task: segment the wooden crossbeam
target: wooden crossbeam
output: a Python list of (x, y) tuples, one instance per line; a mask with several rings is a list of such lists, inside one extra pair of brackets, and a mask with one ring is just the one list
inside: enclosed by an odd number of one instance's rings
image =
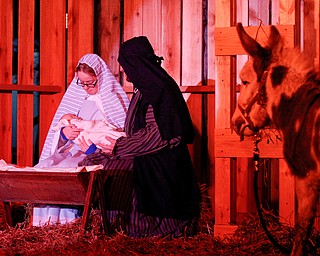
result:
[[(215, 27), (215, 54), (218, 56), (243, 55), (247, 54), (243, 48), (240, 41), (235, 27)], [(265, 45), (268, 39), (270, 31), (270, 26), (252, 26), (248, 27), (244, 27), (245, 31), (252, 37), (257, 39), (260, 44)], [(276, 27), (279, 31), (281, 35), (285, 38), (286, 46), (292, 48), (294, 47), (294, 25), (276, 25)]]
[[(224, 158), (237, 157), (246, 157), (251, 158), (253, 155), (253, 145), (252, 138), (246, 138), (242, 141), (240, 141), (240, 137), (236, 133), (230, 129), (215, 129), (215, 156)], [(283, 142), (277, 139), (275, 133), (273, 137), (270, 134), (270, 138), (266, 136), (262, 137), (262, 141), (258, 143), (261, 158), (283, 158)]]
[[(179, 86), (180, 91), (183, 93), (204, 94), (215, 94), (215, 85), (200, 85), (202, 86), (196, 85), (190, 85), (188, 86)], [(123, 87), (126, 93), (133, 93), (133, 87), (127, 85)]]
[(0, 84), (0, 92), (9, 92), (16, 91), (20, 92), (29, 93), (38, 92), (48, 94), (53, 94), (60, 93), (61, 91), (61, 87), (59, 86), (47, 86), (27, 85), (9, 84)]

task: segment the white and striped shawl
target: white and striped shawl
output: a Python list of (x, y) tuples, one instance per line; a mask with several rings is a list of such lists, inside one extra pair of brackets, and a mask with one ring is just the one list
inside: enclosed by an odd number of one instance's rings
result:
[[(97, 77), (99, 88), (98, 94), (100, 94), (104, 113), (106, 120), (118, 128), (123, 128), (127, 111), (129, 104), (129, 100), (125, 92), (103, 60), (97, 54), (86, 54), (80, 59), (78, 63), (85, 63), (94, 69)], [(63, 115), (68, 113), (77, 115), (81, 106), (88, 95), (86, 91), (80, 86), (76, 84), (77, 78), (76, 73), (72, 81), (64, 95), (58, 108), (55, 114), (48, 133), (45, 142), (39, 161), (41, 161), (50, 156), (51, 148), (55, 132), (52, 127), (56, 126)]]

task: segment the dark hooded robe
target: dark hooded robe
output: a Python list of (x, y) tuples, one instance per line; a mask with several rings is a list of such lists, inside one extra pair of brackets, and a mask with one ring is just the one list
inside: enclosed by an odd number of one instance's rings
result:
[[(120, 48), (118, 60), (124, 71), (129, 81), (133, 83), (134, 93), (128, 111), (125, 124), (125, 131), (127, 136), (117, 140), (112, 156), (102, 153), (90, 155), (85, 159), (84, 164), (88, 165), (102, 163), (106, 171), (113, 169), (124, 169), (121, 165), (132, 168), (133, 178), (133, 188), (135, 192), (134, 209), (140, 214), (165, 219), (191, 220), (199, 215), (200, 191), (195, 175), (187, 145), (194, 141), (194, 129), (186, 103), (177, 84), (161, 66), (161, 59), (154, 54), (154, 50), (146, 37), (140, 36), (126, 41)], [(132, 160), (132, 165), (128, 164)], [(112, 161), (117, 164), (113, 165)]]
[(161, 60), (154, 54), (154, 50), (146, 37), (142, 36), (131, 39), (125, 42), (120, 49), (118, 60), (129, 80), (133, 83), (134, 87), (140, 91), (142, 96), (136, 113), (133, 130), (129, 133), (135, 133), (146, 125), (145, 120), (146, 112), (148, 105), (152, 105), (154, 112), (154, 116), (163, 140), (170, 140), (181, 136), (181, 141), (180, 145), (171, 149), (166, 149), (153, 154), (136, 157), (134, 160), (134, 173), (139, 209), (146, 214), (180, 218), (193, 216), (197, 210), (198, 197), (197, 185), (195, 184), (194, 173), (186, 143), (192, 143), (194, 138), (194, 129), (186, 103), (178, 86), (174, 80), (167, 73), (161, 66)]

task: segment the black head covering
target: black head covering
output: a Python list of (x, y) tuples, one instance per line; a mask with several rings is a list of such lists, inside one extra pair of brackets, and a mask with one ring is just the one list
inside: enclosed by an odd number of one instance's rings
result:
[(186, 103), (178, 86), (174, 80), (161, 66), (161, 61), (163, 58), (156, 56), (150, 43), (146, 36), (139, 36), (124, 42), (120, 48), (118, 60), (129, 80), (142, 94), (142, 103), (144, 111), (146, 111), (146, 105), (151, 104), (153, 108), (155, 116), (162, 138), (169, 140), (180, 135), (184, 142), (188, 143), (192, 143), (194, 138), (194, 129)]

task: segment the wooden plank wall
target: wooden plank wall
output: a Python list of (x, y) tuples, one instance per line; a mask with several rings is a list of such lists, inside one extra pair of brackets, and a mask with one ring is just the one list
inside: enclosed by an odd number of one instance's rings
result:
[[(101, 1), (98, 8), (100, 13), (98, 37), (98, 47), (97, 51), (107, 63), (113, 72), (120, 80), (119, 71), (119, 66), (117, 60), (118, 50), (120, 43), (120, 37), (124, 41), (135, 36), (143, 35), (147, 36), (154, 47), (156, 54), (163, 56), (165, 60), (163, 66), (173, 77), (177, 81), (179, 85), (202, 85), (203, 76), (203, 32), (202, 28), (203, 4), (201, 1), (185, 1), (182, 5), (182, 1), (159, 0), (147, 1), (135, 0), (133, 1), (123, 1), (122, 6), (118, 2), (108, 1)], [(202, 112), (203, 109), (210, 110), (210, 115), (214, 115), (214, 95), (204, 95), (202, 94), (194, 95), (185, 94), (197, 133), (196, 142), (189, 148), (193, 158), (195, 167), (202, 183), (209, 183), (211, 193), (213, 193), (213, 182), (207, 180), (213, 177), (214, 160), (213, 153), (213, 136), (214, 118), (208, 118), (207, 112)], [(214, 85), (214, 72), (212, 72), (210, 77), (205, 83), (211, 79), (211, 85)], [(207, 37), (213, 43), (213, 33)], [(212, 135), (203, 137), (203, 131)], [(204, 126), (204, 122), (208, 122), (209, 126)], [(128, 85), (126, 81), (122, 81), (122, 84)], [(215, 64), (211, 61), (211, 68)], [(123, 17), (120, 15), (123, 9)], [(212, 132), (207, 132), (209, 128)], [(123, 21), (123, 27), (120, 26)]]
[[(33, 134), (34, 128), (34, 101), (33, 90), (42, 92), (51, 91), (48, 85), (50, 84), (55, 93), (61, 91), (57, 85), (64, 86), (65, 44), (65, 3), (61, 2), (41, 1), (42, 10), (39, 21), (46, 25), (41, 27), (41, 48), (42, 56), (40, 66), (42, 70), (41, 86), (34, 86), (34, 51), (35, 21), (36, 1), (32, 0), (22, 0), (20, 1), (1, 1), (1, 9), (3, 12), (0, 16), (0, 28), (2, 35), (0, 41), (1, 68), (3, 71), (0, 76), (1, 91), (0, 100), (3, 108), (0, 115), (1, 131), (0, 135), (2, 143), (0, 151), (0, 157), (9, 163), (16, 163), (20, 165), (33, 165), (34, 153), (35, 151)], [(51, 95), (43, 98), (41, 105), (40, 137), (44, 140), (56, 106), (62, 97)], [(16, 126), (17, 134), (13, 133), (13, 116), (16, 116)], [(13, 49), (12, 43), (15, 33), (16, 35), (17, 49)], [(12, 95), (13, 91), (17, 92), (16, 100), (14, 102)], [(11, 148), (16, 135), (16, 149)], [(17, 113), (13, 113), (14, 104), (16, 104)], [(12, 78), (15, 71), (17, 79)], [(12, 84), (14, 80), (17, 80), (15, 85)], [(17, 62), (17, 66), (12, 64)], [(18, 21), (17, 25), (13, 24)], [(15, 21), (12, 17), (16, 17)], [(13, 66), (17, 70), (13, 70)]]
[[(217, 67), (216, 94), (217, 99), (227, 99), (223, 111), (228, 111), (225, 114), (229, 119), (221, 123), (221, 119), (217, 116), (216, 135), (216, 167), (215, 172), (216, 190), (215, 194), (221, 194), (225, 192), (224, 196), (216, 196), (215, 207), (215, 224), (214, 231), (215, 235), (221, 235), (232, 232), (238, 226), (236, 225), (239, 211), (250, 211), (249, 197), (252, 191), (252, 176), (247, 159), (238, 157), (252, 157), (252, 142), (248, 141), (247, 146), (239, 142), (239, 137), (235, 137), (238, 141), (231, 142), (227, 137), (230, 135), (231, 137), (235, 136), (229, 128), (230, 125), (230, 118), (234, 108), (235, 98), (235, 85), (236, 85), (234, 76), (240, 68), (235, 65), (240, 63), (234, 60), (236, 54), (243, 54), (242, 50), (237, 49), (238, 43), (230, 43), (231, 47), (229, 53), (223, 53), (228, 47), (229, 39), (220, 45), (218, 38), (221, 40), (221, 32), (228, 34), (228, 38), (237, 38), (237, 35), (232, 36), (232, 30), (235, 28), (228, 28), (234, 26), (236, 21), (240, 21), (244, 24), (259, 25), (265, 17), (270, 17), (261, 10), (267, 10), (270, 8), (265, 8), (265, 2), (237, 1), (225, 1), (222, 6), (217, 7), (218, 10), (224, 9), (227, 13), (218, 11), (217, 14), (216, 32), (216, 51), (218, 64)], [(236, 12), (241, 17), (236, 17), (234, 12), (236, 4), (240, 5), (243, 12)], [(234, 150), (234, 154), (227, 153), (228, 149)], [(217, 103), (217, 113), (219, 112), (218, 108), (222, 105)], [(249, 6), (248, 12), (244, 11), (246, 6)], [(281, 157), (281, 146), (280, 148), (280, 154), (274, 157)], [(274, 151), (274, 147), (271, 147), (270, 153)], [(267, 152), (261, 150), (262, 154)], [(231, 143), (229, 147), (227, 143)], [(268, 157), (262, 155), (260, 157)], [(257, 28), (251, 28), (257, 30)]]
[[(10, 88), (12, 81), (12, 60), (13, 16), (14, 4), (19, 4), (19, 14), (18, 35), (19, 39), (18, 64), (18, 89), (17, 146), (17, 163), (21, 165), (33, 165), (33, 98), (32, 93), (33, 83), (33, 30), (35, 32), (34, 15), (40, 16), (40, 85), (35, 91), (40, 91), (39, 124), (39, 146), (41, 150), (53, 116), (64, 92), (71, 80), (78, 60), (84, 53), (95, 52), (101, 56), (124, 86), (131, 86), (121, 79), (117, 60), (118, 52), (121, 42), (135, 36), (146, 35), (154, 47), (156, 54), (164, 57), (164, 67), (180, 85), (210, 88), (205, 85), (216, 85), (216, 92), (204, 89), (201, 93), (184, 94), (192, 116), (197, 134), (196, 140), (190, 149), (200, 182), (208, 185), (210, 202), (214, 211), (216, 235), (231, 232), (236, 228), (237, 216), (238, 212), (250, 212), (251, 177), (248, 172), (251, 148), (242, 144), (244, 150), (239, 153), (239, 144), (235, 142), (228, 147), (228, 138), (235, 139), (230, 130), (230, 119), (236, 104), (236, 92), (237, 74), (245, 59), (236, 58), (236, 53), (222, 54), (217, 51), (235, 50), (238, 43), (232, 43), (232, 47), (216, 48), (215, 32), (219, 31), (226, 32), (238, 21), (254, 26), (269, 23), (291, 27), (295, 25), (295, 35), (301, 34), (302, 41), (296, 36), (296, 44), (300, 43), (310, 56), (314, 57), (316, 65), (319, 66), (319, 0), (304, 0), (302, 15), (298, 6), (301, 1), (289, 0), (260, 1), (248, 0), (227, 0), (223, 1), (199, 0), (178, 1), (164, 0), (106, 0), (102, 1), (86, 0), (0, 0), (2, 13), (0, 17), (0, 67), (4, 72), (0, 72), (0, 100), (4, 110), (0, 112), (0, 139), (3, 145), (0, 149), (0, 157), (8, 162), (12, 162), (12, 100)], [(294, 223), (294, 184), (283, 158), (278, 151), (272, 165), (278, 172), (279, 187), (280, 214)], [(266, 14), (272, 1), (271, 15)], [(304, 29), (300, 30), (300, 15)], [(39, 14), (35, 12), (39, 4)], [(269, 157), (268, 150), (264, 157)], [(66, 12), (69, 16), (66, 22)]]
[[(13, 3), (18, 6), (20, 23), (18, 27), (19, 39), (19, 45), (18, 58), (19, 62), (18, 83), (21, 88), (18, 92), (17, 149), (17, 165), (33, 165), (35, 158), (33, 144), (33, 130), (34, 124), (33, 117), (33, 106), (34, 98), (32, 91), (34, 75), (32, 71), (34, 64), (33, 60), (34, 36), (35, 26), (40, 26), (40, 86), (34, 90), (39, 91), (44, 87), (46, 92), (49, 87), (61, 89), (50, 93), (40, 93), (39, 118), (39, 147), (41, 152), (50, 123), (64, 93), (74, 74), (74, 68), (82, 55), (89, 52), (96, 52), (103, 58), (120, 81), (119, 66), (117, 61), (118, 51), (121, 42), (135, 36), (143, 35), (147, 36), (154, 47), (156, 54), (164, 57), (164, 67), (180, 85), (191, 86), (206, 84), (212, 85), (208, 96), (205, 90), (184, 94), (192, 116), (197, 134), (195, 143), (189, 147), (201, 183), (207, 182), (207, 178), (212, 176), (214, 166), (213, 147), (213, 130), (215, 120), (209, 118), (207, 110), (209, 105), (210, 116), (215, 114), (213, 89), (214, 83), (214, 72), (210, 71), (210, 77), (204, 77), (204, 65), (209, 65), (214, 70), (214, 53), (210, 52), (211, 59), (204, 62), (204, 34), (203, 30), (204, 2), (195, 0), (187, 1), (153, 0), (114, 1), (72, 0), (64, 1), (14, 0), (12, 1), (1, 1), (2, 6), (8, 9), (8, 17), (1, 15), (1, 31), (10, 38), (1, 37), (1, 53), (10, 53), (5, 54), (8, 76), (0, 80), (1, 90), (5, 90), (1, 95), (2, 102), (8, 102), (6, 114), (0, 117), (4, 124), (1, 135), (8, 145), (0, 156), (8, 162), (12, 162), (11, 145), (12, 129), (11, 112), (11, 77), (12, 47), (10, 39), (12, 35), (13, 23), (12, 17)], [(210, 7), (205, 7), (205, 12), (211, 12), (211, 23), (214, 24), (214, 6), (210, 1)], [(207, 37), (213, 44), (213, 27)], [(34, 22), (38, 14), (40, 25)], [(127, 81), (121, 81), (123, 85), (128, 86)], [(211, 132), (206, 131), (209, 123)]]
[[(203, 3), (200, 1), (192, 1), (148, 0), (150, 1), (135, 0), (131, 1), (124, 1), (122, 6), (110, 1), (101, 2), (100, 6), (101, 20), (104, 20), (99, 29), (99, 42), (100, 46), (98, 52), (112, 69), (113, 73), (119, 76), (119, 67), (117, 61), (118, 48), (121, 42), (117, 38), (117, 29), (122, 29), (122, 40), (124, 41), (133, 37), (143, 35), (147, 36), (154, 48), (156, 54), (164, 57), (163, 66), (173, 77), (180, 85), (201, 85), (203, 81), (203, 32), (202, 28), (203, 8)], [(208, 151), (208, 146), (207, 139), (203, 140), (202, 132), (208, 128), (202, 126), (208, 116), (202, 112), (203, 108), (208, 109), (206, 104), (210, 104), (213, 107), (214, 96), (211, 95), (210, 101), (204, 98), (203, 94), (185, 94), (197, 134), (195, 144), (189, 147), (194, 161), (195, 167), (198, 171), (200, 179), (205, 183), (210, 173), (207, 168), (208, 163), (213, 169), (213, 140), (211, 135), (211, 157), (208, 161), (208, 153), (202, 154), (202, 150), (198, 150), (203, 147)], [(119, 24), (121, 8), (123, 8), (123, 27)], [(126, 86), (130, 85), (125, 81), (121, 81)], [(102, 47), (108, 43), (108, 48)], [(214, 81), (214, 76), (212, 76), (210, 81)], [(214, 108), (209, 110), (214, 114)], [(213, 42), (213, 33), (210, 37)]]

